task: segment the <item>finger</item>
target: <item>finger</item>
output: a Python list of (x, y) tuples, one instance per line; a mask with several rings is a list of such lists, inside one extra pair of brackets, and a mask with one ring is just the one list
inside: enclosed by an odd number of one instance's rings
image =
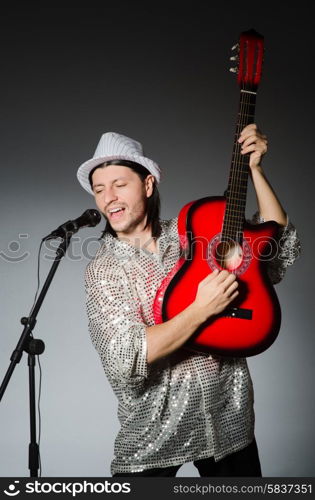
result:
[(231, 302), (239, 295), (239, 291), (237, 289), (233, 294), (229, 296), (229, 301)]
[(216, 268), (215, 270), (207, 275), (200, 283), (206, 284), (207, 283), (211, 281), (217, 276), (218, 276), (219, 272), (218, 268), (217, 270)]
[(239, 282), (235, 281), (234, 282), (230, 284), (227, 288), (225, 292), (226, 295), (229, 296), (237, 289), (239, 284), (237, 283)]
[(230, 272), (226, 270), (221, 270), (217, 276), (216, 275), (215, 281), (219, 284), (223, 283), (231, 274)]
[(238, 142), (245, 146), (253, 142), (260, 142), (267, 143), (267, 136), (261, 133), (258, 129), (250, 130), (245, 131), (245, 128), (243, 133), (242, 132), (238, 140)]
[(243, 141), (248, 135), (252, 135), (254, 131), (255, 134), (258, 129), (256, 124), (250, 124), (243, 128), (241, 132), (238, 140), (239, 142), (243, 142)]
[(241, 153), (242, 155), (254, 152), (256, 152), (261, 155), (265, 154), (267, 150), (267, 147), (264, 145), (253, 144), (245, 148), (242, 148)]
[(223, 290), (223, 293), (225, 293), (229, 286), (236, 280), (236, 276), (232, 273), (228, 273), (228, 276), (224, 275), (225, 276), (221, 276), (216, 279), (216, 284), (217, 286), (221, 286)]
[(245, 134), (250, 131), (250, 132), (254, 130), (258, 130), (257, 124), (253, 123), (252, 123), (250, 124), (249, 124), (242, 129), (241, 134), (241, 136), (244, 132)]
[(264, 144), (267, 142), (260, 136), (255, 134), (251, 134), (251, 135), (246, 137), (242, 144), (242, 148), (243, 148), (254, 143), (259, 144)]
[(233, 288), (237, 288), (238, 284), (236, 280), (236, 276), (233, 274), (231, 274), (228, 279), (225, 280), (222, 284), (222, 285), (224, 289), (224, 293), (227, 293), (230, 287), (235, 283), (237, 284), (233, 286), (235, 287)]

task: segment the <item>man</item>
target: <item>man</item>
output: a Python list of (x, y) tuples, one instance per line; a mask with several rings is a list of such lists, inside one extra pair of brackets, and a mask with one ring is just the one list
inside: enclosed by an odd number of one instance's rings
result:
[[(107, 220), (102, 246), (86, 269), (87, 308), (91, 338), (99, 354), (109, 381), (118, 399), (118, 416), (121, 427), (115, 442), (115, 454), (111, 466), (111, 473), (116, 476), (174, 476), (183, 463), (194, 462), (201, 476), (261, 476), (261, 470), (254, 432), (253, 391), (246, 360), (191, 353), (181, 348), (185, 342), (205, 320), (221, 312), (238, 294), (238, 284), (234, 274), (224, 271), (211, 273), (200, 283), (194, 302), (172, 319), (158, 325), (154, 325), (153, 302), (161, 282), (177, 262), (181, 252), (177, 231), (177, 220), (163, 221), (159, 220), (159, 201), (157, 184), (160, 180), (160, 169), (155, 162), (145, 157), (140, 143), (120, 134), (109, 132), (102, 136), (93, 158), (84, 163), (78, 170), (78, 178), (83, 188), (95, 196), (96, 205)], [(262, 156), (267, 150), (266, 137), (253, 124), (244, 128), (239, 138), (243, 154), (249, 154), (252, 180), (256, 191), (259, 211), (253, 221), (274, 220), (280, 224), (279, 237), (282, 243), (278, 255), (269, 265), (269, 274), (274, 283), (280, 281), (288, 265), (292, 264), (299, 252), (299, 244), (296, 232), (266, 178), (260, 165)]]

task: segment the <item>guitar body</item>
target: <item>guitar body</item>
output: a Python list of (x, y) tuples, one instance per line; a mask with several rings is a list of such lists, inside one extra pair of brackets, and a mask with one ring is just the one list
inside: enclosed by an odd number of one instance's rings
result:
[(230, 59), (238, 62), (238, 68), (230, 68), (236, 73), (240, 89), (240, 98), (228, 186), (224, 197), (208, 197), (189, 203), (183, 207), (178, 218), (178, 231), (183, 255), (163, 282), (156, 295), (154, 306), (155, 323), (165, 322), (180, 313), (194, 301), (200, 281), (216, 269), (220, 270), (224, 269), (235, 274), (238, 282), (238, 295), (221, 314), (209, 319), (198, 328), (184, 346), (193, 350), (222, 356), (243, 357), (259, 354), (268, 348), (274, 341), (279, 331), (281, 319), (280, 306), (272, 284), (268, 277), (267, 264), (274, 256), (277, 249), (276, 238), (278, 224), (273, 221), (256, 225), (251, 225), (245, 222), (245, 211), (250, 162), (249, 154), (243, 154), (238, 139), (244, 127), (254, 122), (257, 89), (260, 81), (263, 57), (263, 36), (252, 29), (240, 34), (239, 42), (232, 50), (238, 49), (238, 54)]
[[(252, 226), (245, 222), (243, 228), (243, 239), (240, 248), (242, 254), (232, 272), (236, 274), (239, 285), (239, 295), (221, 314), (201, 325), (185, 346), (190, 349), (225, 356), (241, 357), (255, 355), (267, 349), (274, 341), (280, 328), (281, 312), (277, 296), (267, 274), (267, 264), (275, 252), (275, 238), (278, 227), (277, 222), (272, 221)], [(185, 251), (185, 257), (181, 257), (177, 264), (163, 282), (157, 294), (154, 305), (154, 312), (156, 323), (167, 321), (177, 315), (194, 301), (199, 282), (215, 269), (223, 269), (215, 254), (221, 239), (222, 223), (226, 207), (226, 199), (222, 197), (207, 197), (183, 206), (178, 218), (178, 230), (182, 246)]]

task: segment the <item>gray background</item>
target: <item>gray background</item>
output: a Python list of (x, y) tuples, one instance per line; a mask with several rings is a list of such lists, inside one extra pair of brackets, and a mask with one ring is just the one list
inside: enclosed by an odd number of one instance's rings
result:
[[(94, 207), (94, 200), (76, 182), (76, 171), (80, 163), (91, 157), (102, 132), (115, 131), (131, 136), (144, 144), (145, 154), (158, 162), (164, 172), (160, 187), (164, 218), (174, 217), (185, 202), (208, 195), (222, 194), (226, 187), (238, 101), (238, 89), (234, 76), (228, 72), (230, 51), (240, 32), (253, 27), (264, 35), (266, 48), (263, 76), (257, 102), (257, 122), (268, 136), (270, 147), (264, 162), (265, 170), (301, 236), (304, 253), (277, 288), (283, 311), (282, 329), (274, 345), (264, 353), (249, 360), (255, 391), (256, 432), (264, 476), (314, 476), (314, 340), (312, 290), (310, 272), (313, 262), (311, 235), (314, 130), (313, 126), (313, 67), (314, 47), (310, 6), (291, 7), (284, 3), (221, 2), (217, 8), (204, 1), (158, 3), (116, 2), (103, 1), (103, 7), (70, 8), (18, 6), (2, 9), (0, 20), (0, 64), (1, 216), (1, 380), (4, 375), (12, 352), (21, 333), (20, 317), (29, 313), (36, 288), (37, 252), (41, 238), (66, 220), (78, 217), (85, 209)], [(46, 350), (41, 357), (43, 376), (41, 405), (42, 421), (41, 452), (44, 476), (108, 476), (114, 438), (118, 427), (115, 400), (88, 335), (82, 274), (89, 259), (96, 251), (103, 223), (95, 228), (81, 230), (60, 266), (40, 312), (34, 335), (45, 340)], [(24, 355), (11, 380), (0, 407), (0, 476), (27, 476), (27, 449), (29, 440), (28, 385), (27, 359)], [(48, 251), (50, 258), (41, 260), (41, 284), (49, 271), (53, 251)], [(185, 464), (178, 476), (197, 476), (197, 470), (190, 464)], [(251, 189), (247, 209), (249, 217), (255, 209), (255, 199)]]

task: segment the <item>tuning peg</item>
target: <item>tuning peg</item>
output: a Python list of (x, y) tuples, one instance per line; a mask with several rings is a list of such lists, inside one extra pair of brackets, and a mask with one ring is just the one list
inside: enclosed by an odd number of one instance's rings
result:
[(229, 70), (230, 72), (237, 73), (238, 69), (235, 67), (231, 67)]
[(230, 60), (234, 61), (238, 61), (239, 59), (238, 55), (236, 56), (232, 56), (231, 55)]
[(239, 47), (239, 43), (235, 44), (231, 49), (232, 51), (238, 49)]

